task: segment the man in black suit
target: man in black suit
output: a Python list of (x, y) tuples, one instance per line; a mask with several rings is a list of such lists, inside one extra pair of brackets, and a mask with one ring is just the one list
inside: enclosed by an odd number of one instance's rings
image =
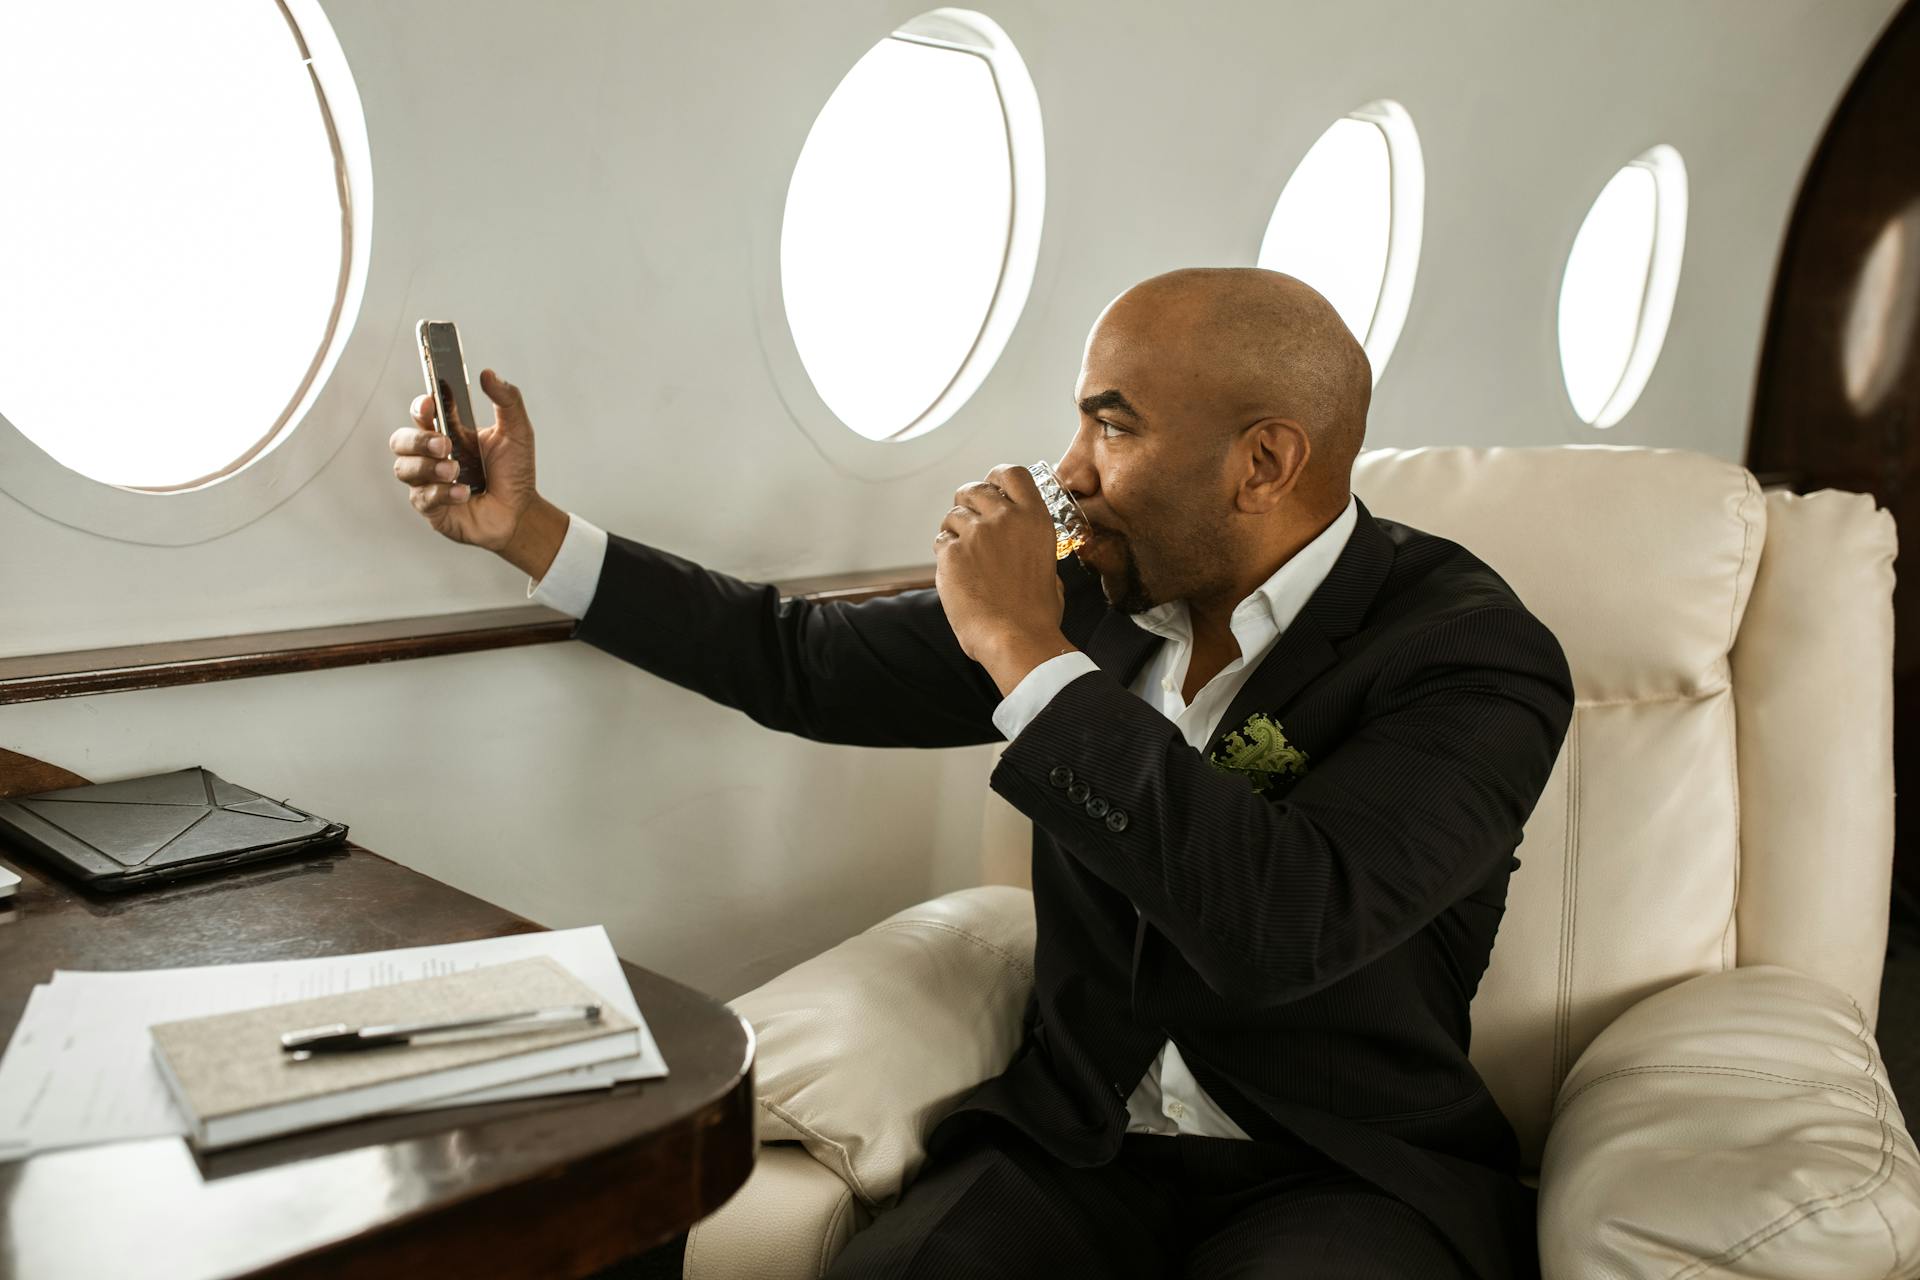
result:
[(424, 396), (390, 444), (415, 506), (444, 535), (497, 550), (582, 619), (577, 637), (781, 729), (826, 742), (933, 747), (1008, 740), (991, 785), (1034, 821), (1035, 981), (1024, 1040), (1005, 1072), (968, 1094), (928, 1137), (929, 1159), (912, 1185), (835, 1262), (832, 1276), (1525, 1276), (1537, 1273), (1532, 1194), (1518, 1179), (1515, 1134), (1468, 1059), (1470, 1001), (1486, 966), (1524, 825), (1549, 777), (1571, 716), (1574, 689), (1561, 647), (1494, 571), (1456, 543), (1372, 515), (1349, 491), (1372, 382), (1366, 357), (1326, 300), (1290, 276), (1240, 268), (1173, 271), (1122, 293), (1095, 323), (1075, 393), (1080, 425), (1057, 469), (1095, 529), (1076, 559), (1055, 564), (1052, 524), (1029, 473), (1006, 465), (958, 491), (935, 536), (936, 588), (852, 605), (808, 605), (594, 529), (534, 492), (532, 433), (518, 390), (484, 372), (497, 423), (482, 435), (490, 488), (476, 500), (447, 484)]

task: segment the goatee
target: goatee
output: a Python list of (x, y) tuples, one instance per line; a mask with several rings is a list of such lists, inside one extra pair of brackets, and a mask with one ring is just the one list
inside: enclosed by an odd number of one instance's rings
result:
[[(1122, 541), (1119, 552), (1121, 567), (1119, 574), (1121, 580), (1119, 594), (1109, 597), (1109, 608), (1114, 612), (1130, 616), (1139, 614), (1155, 606), (1146, 589), (1130, 547)], [(1097, 575), (1098, 571), (1082, 563), (1082, 568)], [(1106, 585), (1103, 577), (1103, 593)]]

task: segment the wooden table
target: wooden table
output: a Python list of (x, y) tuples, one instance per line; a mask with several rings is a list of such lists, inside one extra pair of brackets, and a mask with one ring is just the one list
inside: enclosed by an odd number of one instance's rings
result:
[[(626, 978), (670, 1069), (665, 1079), (624, 1083), (608, 1091), (421, 1112), (355, 1122), (199, 1156), (177, 1136), (58, 1151), (0, 1165), (0, 1277), (273, 1277), (585, 1276), (671, 1239), (714, 1210), (745, 1180), (753, 1164), (752, 1031), (723, 1006), (684, 986), (628, 963)], [(32, 987), (55, 969), (141, 969), (343, 954), (538, 931), (534, 923), (349, 844), (337, 853), (282, 861), (125, 895), (88, 894), (0, 844), (0, 862), (24, 877), (11, 907), (0, 900), (0, 1042), (11, 1036)], [(21, 772), (21, 757), (0, 751), (0, 795), (78, 784), (71, 774)]]

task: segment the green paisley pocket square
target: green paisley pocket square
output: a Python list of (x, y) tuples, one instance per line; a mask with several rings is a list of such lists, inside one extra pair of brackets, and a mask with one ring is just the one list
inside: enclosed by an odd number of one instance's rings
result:
[(1246, 777), (1256, 793), (1263, 793), (1271, 789), (1275, 776), (1302, 775), (1307, 772), (1308, 760), (1306, 753), (1289, 743), (1280, 725), (1263, 714), (1257, 713), (1250, 717), (1243, 729), (1227, 735), (1223, 743), (1226, 752), (1210, 754), (1209, 763), (1222, 771), (1239, 773)]

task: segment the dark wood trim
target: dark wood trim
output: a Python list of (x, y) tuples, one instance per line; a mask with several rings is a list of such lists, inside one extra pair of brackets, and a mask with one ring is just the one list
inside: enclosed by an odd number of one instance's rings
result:
[[(566, 615), (538, 605), (462, 613), (6, 658), (0, 658), (0, 705), (423, 658), (571, 639), (576, 621)], [(781, 584), (784, 598), (849, 603), (933, 585), (931, 568), (910, 568), (804, 579)]]
[[(1838, 102), (1809, 160), (1784, 234), (1755, 382), (1752, 423), (1744, 463), (1755, 475), (1785, 474), (1797, 494), (1829, 489), (1871, 496), (1904, 534), (1920, 524), (1920, 347), (1910, 319), (1920, 305), (1920, 132), (1920, 0), (1906, 0), (1889, 19)], [(1920, 595), (1912, 574), (1899, 573), (1893, 589), (1893, 778), (1896, 801), (1893, 872), (1896, 910), (1920, 899)]]
[(477, 612), (38, 655), (0, 660), (0, 704), (146, 689), (426, 657), (568, 639), (575, 620), (539, 605)]
[(932, 567), (888, 571), (885, 575), (844, 575), (839, 577), (800, 580), (782, 585), (783, 599), (802, 599), (816, 603), (838, 602), (849, 603), (933, 587), (934, 582)]

